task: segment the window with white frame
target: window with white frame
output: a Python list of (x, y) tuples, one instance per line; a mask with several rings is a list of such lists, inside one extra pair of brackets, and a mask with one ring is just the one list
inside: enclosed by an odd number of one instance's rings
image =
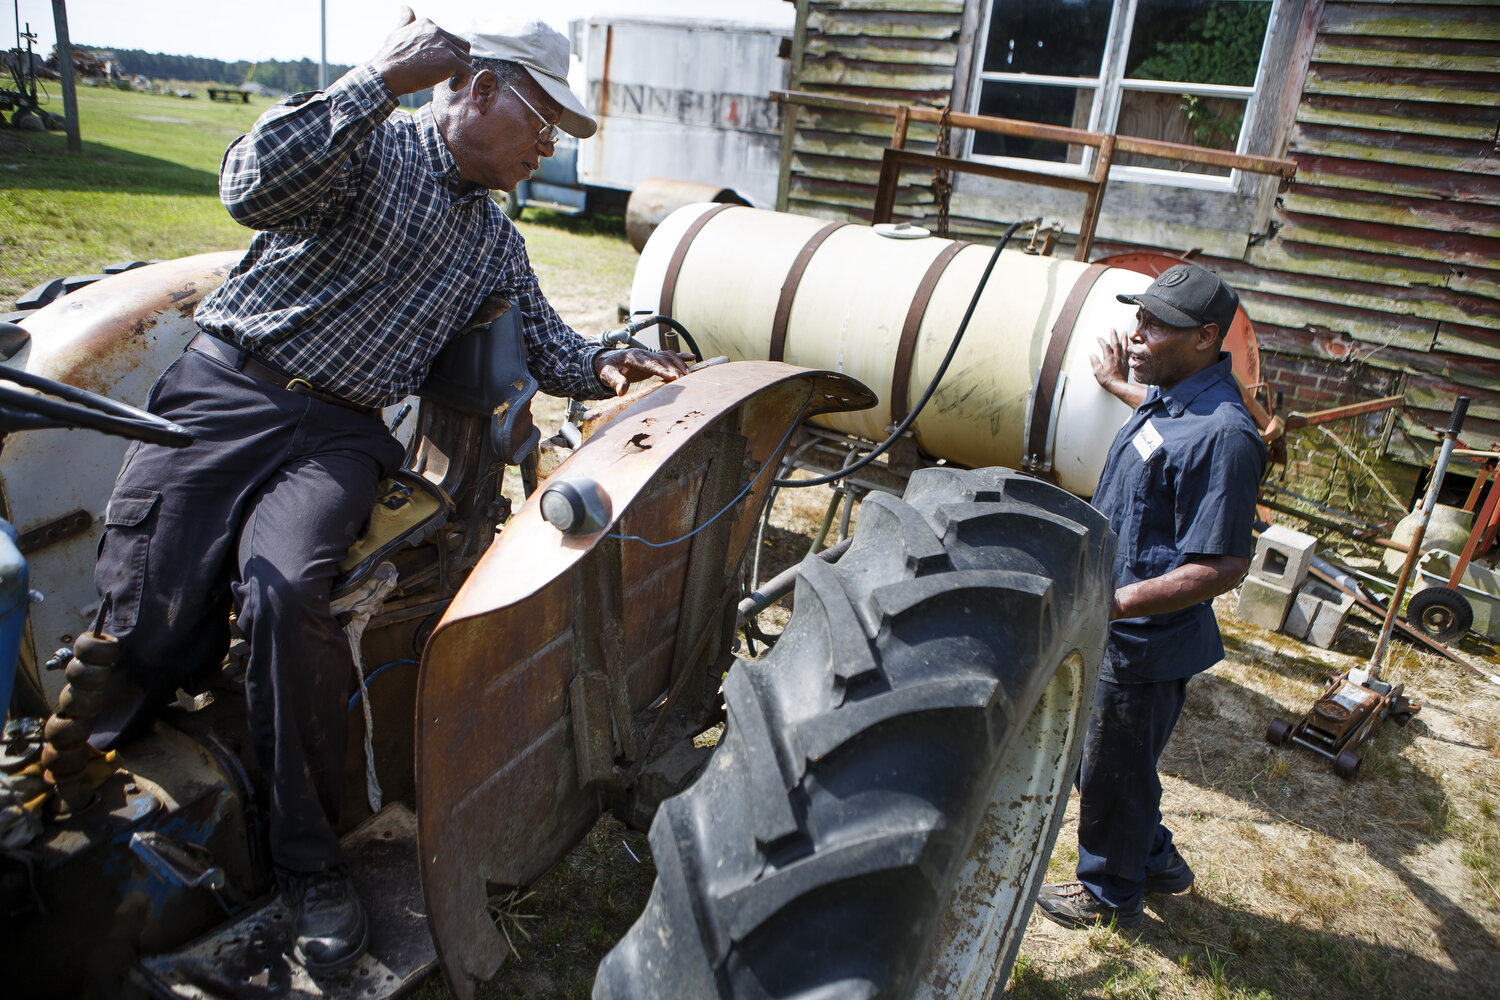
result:
[[(1226, 150), (1237, 150), (1253, 103), (1258, 72), (1273, 5), (1272, 0), (989, 0), (972, 108), (982, 114)], [(977, 157), (1087, 165), (1090, 151), (1082, 146), (973, 132), (972, 153)], [(1116, 155), (1116, 166), (1171, 172), (1130, 171), (1142, 178), (1193, 183), (1230, 175), (1227, 169), (1131, 155)]]

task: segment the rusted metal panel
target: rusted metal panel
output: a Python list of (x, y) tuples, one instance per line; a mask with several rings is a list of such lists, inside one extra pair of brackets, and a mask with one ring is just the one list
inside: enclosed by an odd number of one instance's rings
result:
[(1361, 36), (1330, 36), (1317, 39), (1311, 58), (1320, 63), (1373, 66), (1385, 66), (1410, 70), (1430, 70), (1460, 72), (1500, 73), (1500, 46), (1492, 42), (1445, 39), (1426, 39), (1420, 48), (1414, 48), (1408, 39)]
[[(617, 629), (630, 707), (637, 711), (663, 696), (675, 662), (680, 672), (700, 666), (682, 663), (680, 645), (697, 641), (714, 608), (701, 606), (732, 587), (770, 483), (766, 468), (778, 458), (789, 428), (803, 415), (870, 405), (874, 397), (852, 380), (768, 361), (710, 367), (648, 392), (594, 434), (548, 481), (592, 481), (611, 500), (612, 522), (591, 534), (567, 536), (542, 520), (538, 493), (520, 509), (477, 566), (428, 643), (419, 680), (417, 782), (423, 888), (435, 941), (456, 996), (468, 998), (475, 979), (488, 979), (505, 955), (505, 943), (486, 915), (486, 900), (492, 888), (527, 886), (564, 854), (596, 818), (600, 801), (594, 788), (580, 783), (569, 688), (581, 673), (610, 676), (581, 653), (600, 639), (580, 634), (577, 582), (619, 579), (618, 589), (594, 604), (616, 610), (591, 616), (593, 629)], [(718, 498), (705, 491), (719, 447), (699, 448), (718, 433), (743, 438), (745, 461), (733, 478), (746, 493), (708, 530), (683, 538), (711, 521)], [(619, 566), (601, 573), (599, 560), (614, 549)], [(704, 542), (716, 548), (711, 559), (692, 554)], [(695, 617), (666, 614), (687, 605), (698, 607)], [(593, 747), (586, 775), (603, 768)], [(615, 692), (606, 692), (613, 725)], [(607, 710), (594, 691), (594, 713)], [(695, 606), (684, 588), (700, 590)]]
[(1256, 322), (1256, 332), (1262, 351), (1348, 364), (1357, 363), (1388, 371), (1434, 375), (1481, 392), (1493, 392), (1493, 386), (1500, 381), (1500, 362), (1457, 355), (1442, 351), (1417, 352), (1395, 347), (1381, 347), (1356, 341), (1344, 334), (1316, 325), (1288, 328), (1265, 322)]
[(1500, 360), (1500, 338), (1489, 328), (1452, 322), (1444, 322), (1440, 327), (1434, 344), (1435, 348), (1469, 356), (1487, 358)]
[(1492, 144), (1438, 137), (1419, 136), (1337, 126), (1333, 127), (1300, 123), (1293, 130), (1293, 153), (1305, 152), (1383, 164), (1387, 163), (1484, 174), (1500, 174), (1500, 157), (1495, 157)]
[(1500, 298), (1500, 273), (1474, 268), (1461, 272), (1445, 261), (1417, 259), (1396, 254), (1397, 247), (1390, 247), (1386, 253), (1368, 253), (1300, 244), (1277, 239), (1252, 247), (1245, 262), (1264, 273), (1266, 280), (1292, 283), (1305, 280), (1302, 276), (1316, 276), (1326, 279), (1339, 279), (1401, 287), (1445, 288), (1490, 299)]
[(1440, 3), (1356, 3), (1330, 2), (1325, 5), (1319, 31), (1325, 34), (1372, 35), (1391, 37), (1500, 40), (1500, 19), (1493, 5), (1485, 0), (1446, 0)]
[(1381, 313), (1500, 329), (1500, 301), (1456, 292), (1441, 286), (1446, 269), (1427, 283), (1415, 285), (1356, 280), (1327, 268), (1302, 274), (1282, 272), (1244, 264), (1238, 261), (1204, 260), (1205, 264), (1213, 267), (1239, 292), (1257, 292), (1289, 299), (1305, 299)]
[(954, 47), (949, 40), (918, 40), (891, 37), (873, 38), (857, 35), (829, 36), (810, 36), (807, 47), (808, 56), (819, 59), (837, 59), (845, 61), (884, 64), (917, 69), (934, 66), (947, 68), (951, 73), (954, 57)]
[(1495, 241), (1485, 237), (1409, 229), (1351, 220), (1329, 220), (1319, 216), (1285, 212), (1279, 236), (1281, 240), (1376, 253), (1397, 252), (1431, 260), (1489, 268), (1497, 260)]
[(956, 17), (963, 9), (963, 0), (837, 0), (830, 3), (816, 3), (812, 5), (815, 10), (834, 10), (841, 11), (862, 10), (874, 12), (881, 12), (889, 16), (917, 14), (949, 13)]
[[(893, 100), (904, 104), (945, 105), (953, 90), (955, 65), (960, 61), (957, 44), (965, 6), (964, 0), (848, 0), (840, 3), (812, 3), (800, 27), (804, 42), (799, 65), (792, 69), (798, 88), (833, 95)], [(864, 135), (887, 143), (891, 135), (890, 123), (864, 120), (855, 125), (809, 109), (788, 112), (797, 121), (784, 152), (788, 173), (780, 192), (790, 206), (801, 180), (809, 179), (850, 183), (862, 196), (828, 203), (825, 191), (812, 200), (844, 218), (867, 216), (879, 173), (852, 164), (847, 172), (831, 161), (803, 158), (842, 153), (862, 160), (872, 155), (857, 148), (842, 148), (843, 136)], [(930, 127), (911, 130), (910, 139), (915, 142), (935, 142), (936, 132)], [(924, 178), (901, 184), (901, 193), (929, 187)]]
[[(1445, 232), (1462, 233), (1493, 238), (1500, 237), (1500, 207), (1473, 205), (1453, 205), (1437, 200), (1417, 199), (1387, 195), (1374, 195), (1300, 185), (1282, 197), (1286, 212)], [(1419, 240), (1421, 234), (1409, 234)]]
[[(1411, 105), (1401, 101), (1371, 100), (1336, 96), (1310, 95), (1298, 111), (1297, 121), (1305, 123), (1461, 139), (1483, 143), (1493, 143), (1496, 129), (1496, 116), (1493, 108), (1474, 105), (1443, 105), (1437, 108)], [(1428, 114), (1413, 113), (1419, 109), (1430, 110)]]
[(956, 39), (959, 31), (958, 11), (962, 4), (954, 4), (955, 12), (903, 12), (900, 18), (893, 18), (890, 12), (842, 8), (827, 9), (822, 5), (815, 5), (809, 15), (809, 30), (825, 36), (856, 36), (872, 38), (886, 38), (948, 40)]
[(1310, 185), (1380, 193), (1385, 192), (1401, 196), (1435, 198), (1447, 201), (1500, 205), (1500, 176), (1406, 166), (1398, 164), (1324, 156), (1298, 150), (1293, 155), (1299, 166), (1298, 181)]
[[(1413, 374), (1407, 377), (1403, 391), (1408, 405), (1413, 408), (1451, 414), (1453, 403), (1458, 395), (1467, 395), (1472, 391), (1470, 387), (1434, 376)], [(1500, 422), (1500, 399), (1471, 399), (1468, 416), (1493, 422)]]
[(830, 56), (815, 63), (805, 64), (800, 79), (800, 84), (805, 87), (820, 85), (847, 88), (918, 91), (928, 92), (948, 89), (953, 81), (951, 68), (932, 69), (919, 66), (885, 64)]
[(1497, 74), (1437, 72), (1415, 72), (1396, 68), (1315, 64), (1310, 68), (1304, 92), (1355, 97), (1441, 103), (1492, 104), (1497, 90)]
[(1286, 327), (1316, 326), (1347, 335), (1356, 340), (1388, 347), (1399, 347), (1412, 351), (1429, 351), (1435, 342), (1438, 324), (1434, 321), (1393, 315), (1389, 313), (1351, 308), (1308, 299), (1271, 295), (1251, 290), (1242, 290), (1241, 299), (1257, 328), (1263, 322)]

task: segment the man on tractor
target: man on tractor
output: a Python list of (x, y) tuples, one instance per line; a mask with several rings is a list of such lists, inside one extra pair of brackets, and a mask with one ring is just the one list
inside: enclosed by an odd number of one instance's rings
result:
[[(258, 231), (243, 259), (194, 314), (201, 331), (152, 388), (148, 408), (193, 431), (197, 441), (185, 450), (137, 444), (128, 451), (107, 510), (95, 582), (108, 608), (104, 627), (122, 642), (122, 667), (95, 726), (94, 746), (106, 748), (145, 723), (192, 673), (223, 658), (231, 603), (250, 648), (244, 689), (255, 755), (269, 786), (269, 842), (279, 887), (294, 918), (295, 956), (314, 975), (341, 971), (367, 946), (368, 922), (344, 863), (336, 833), (353, 671), (350, 647), (328, 604), (337, 566), (367, 520), (379, 482), (401, 464), (404, 451), (382, 422), (379, 410), (420, 386), (436, 353), (460, 330), (495, 313), (501, 298), (520, 310), (529, 367), (545, 392), (599, 399), (650, 376), (673, 380), (687, 371), (680, 355), (591, 345), (564, 323), (540, 292), (520, 234), (488, 195), (528, 178), (564, 131), (585, 138), (597, 127), (567, 86), (568, 42), (539, 20), (454, 35), (403, 7), (401, 22), (376, 56), (320, 92), (295, 95), (269, 109), (226, 153), (221, 170), (220, 197), (234, 219)], [(433, 102), (412, 115), (393, 115), (399, 96), (434, 87)]]

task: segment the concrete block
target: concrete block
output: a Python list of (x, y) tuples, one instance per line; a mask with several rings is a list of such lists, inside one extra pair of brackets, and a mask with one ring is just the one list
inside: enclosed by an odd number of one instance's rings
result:
[(1281, 629), (1293, 600), (1294, 590), (1279, 584), (1255, 577), (1247, 577), (1242, 583), (1236, 612), (1239, 617), (1257, 626), (1272, 630)]
[(1331, 647), (1339, 629), (1346, 619), (1354, 603), (1353, 596), (1340, 593), (1337, 600), (1322, 600), (1319, 605), (1316, 617), (1308, 634), (1307, 641), (1320, 648), (1327, 649)]
[(1306, 641), (1322, 602), (1318, 597), (1304, 591), (1298, 591), (1289, 607), (1281, 631), (1297, 639)]
[(1315, 537), (1278, 525), (1272, 525), (1262, 532), (1257, 542), (1248, 575), (1281, 586), (1293, 592), (1306, 581), (1316, 542)]

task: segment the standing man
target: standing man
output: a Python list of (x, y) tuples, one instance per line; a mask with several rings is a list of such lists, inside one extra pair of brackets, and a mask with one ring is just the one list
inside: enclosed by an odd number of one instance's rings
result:
[(1267, 452), (1242, 401), (1222, 343), (1238, 308), (1238, 296), (1217, 275), (1195, 265), (1176, 265), (1163, 272), (1144, 293), (1117, 297), (1138, 307), (1135, 331), (1100, 340), (1101, 354), (1092, 358), (1096, 379), (1107, 390), (1136, 408), (1112, 444), (1093, 501), (1119, 536), (1110, 627), (1097, 698), (1086, 736), (1078, 781), (1080, 808), (1077, 881), (1042, 886), (1037, 903), (1045, 916), (1070, 929), (1111, 921), (1128, 928), (1143, 921), (1143, 892), (1185, 892), (1195, 877), (1161, 821), (1157, 763), (1182, 709), (1188, 679), (1222, 659), (1224, 652), (1210, 600), (1236, 586), (1249, 564), (1255, 503)]
[[(279, 885), (294, 921), (295, 957), (315, 975), (340, 972), (364, 952), (369, 926), (344, 864), (336, 833), (353, 666), (350, 649), (328, 606), (337, 565), (367, 520), (379, 482), (401, 464), (404, 450), (383, 425), (379, 409), (418, 388), (438, 351), (473, 318), (490, 316), (503, 298), (521, 311), (529, 367), (546, 393), (594, 398), (623, 393), (632, 380), (685, 374), (680, 356), (591, 345), (564, 324), (540, 292), (520, 235), (488, 195), (530, 177), (564, 131), (585, 138), (597, 127), (567, 86), (568, 42), (538, 20), (455, 36), (406, 9), (379, 54), (320, 93), (295, 95), (268, 110), (225, 154), (220, 195), (233, 218), (258, 232), (243, 260), (195, 312), (201, 331), (152, 389), (148, 408), (194, 431), (197, 441), (182, 451), (138, 444), (128, 452), (108, 507), (95, 584), (109, 607), (105, 627), (122, 641), (122, 670), (95, 727), (95, 746), (108, 746), (144, 723), (189, 675), (223, 657), (230, 594), (251, 649), (244, 683), (252, 744), (270, 790), (268, 839)], [(392, 115), (399, 96), (435, 87), (433, 102), (412, 116)]]

